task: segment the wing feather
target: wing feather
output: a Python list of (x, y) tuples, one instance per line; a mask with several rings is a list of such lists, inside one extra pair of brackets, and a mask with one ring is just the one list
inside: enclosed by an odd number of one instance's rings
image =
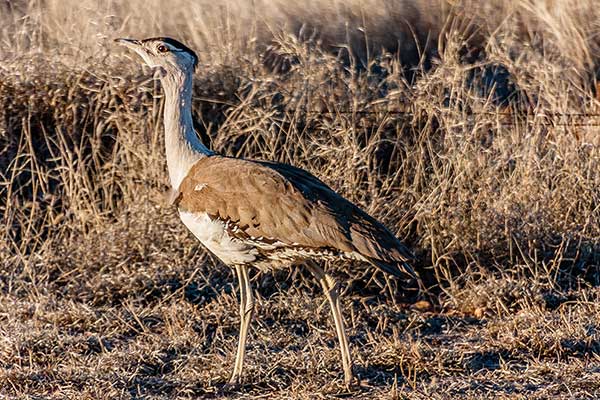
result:
[[(389, 273), (400, 276), (402, 272), (415, 276), (407, 262), (413, 258), (411, 252), (384, 226), (365, 212), (338, 194), (317, 178), (306, 171), (284, 164), (240, 159), (217, 156), (209, 156), (197, 162), (182, 182), (179, 189), (178, 208), (192, 212), (204, 212), (235, 223), (243, 229), (245, 235), (274, 239), (284, 243), (316, 248), (335, 248), (348, 253), (358, 253), (374, 265)], [(193, 190), (200, 184), (203, 190)]]

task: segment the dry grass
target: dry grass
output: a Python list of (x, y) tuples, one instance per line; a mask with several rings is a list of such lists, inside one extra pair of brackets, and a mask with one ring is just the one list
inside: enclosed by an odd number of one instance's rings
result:
[(340, 266), (337, 273), (345, 282), (344, 307), (361, 388), (349, 398), (592, 398), (600, 396), (600, 271), (600, 117), (579, 117), (575, 114), (600, 114), (595, 85), (600, 52), (600, 12), (593, 1), (468, 1), (398, 0), (310, 1), (293, 5), (281, 0), (207, 2), (203, 1), (140, 2), (27, 0), (0, 3), (0, 218), (0, 398), (114, 398), (237, 397), (320, 398), (344, 395), (334, 331), (317, 285), (300, 270), (253, 277), (259, 303), (247, 360), (247, 385), (237, 392), (219, 391), (232, 366), (238, 322), (233, 274), (194, 241), (162, 198), (166, 188), (161, 119), (162, 98), (159, 85), (110, 42), (113, 37), (167, 34), (183, 39), (200, 53), (195, 102), (199, 131), (214, 149), (226, 154), (283, 161), (308, 169), (391, 227), (418, 253), (418, 268), (428, 287), (424, 301), (410, 307), (400, 291), (380, 290), (384, 278), (362, 265)]

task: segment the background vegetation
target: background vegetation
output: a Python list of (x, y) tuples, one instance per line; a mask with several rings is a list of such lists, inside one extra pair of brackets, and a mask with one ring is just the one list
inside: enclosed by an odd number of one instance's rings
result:
[(236, 287), (233, 275), (192, 238), (163, 199), (167, 188), (162, 139), (160, 86), (138, 60), (111, 43), (115, 37), (174, 36), (198, 51), (201, 61), (196, 76), (194, 105), (199, 133), (212, 148), (224, 154), (282, 161), (307, 169), (384, 222), (414, 249), (427, 289), (418, 300), (398, 288), (386, 289), (384, 277), (363, 265), (340, 265), (332, 269), (346, 283), (343, 304), (361, 386), (350, 398), (592, 398), (600, 396), (600, 308), (598, 301), (600, 278), (600, 114), (596, 83), (600, 51), (600, 10), (594, 0), (520, 0), (498, 1), (371, 0), (287, 2), (283, 0), (223, 1), (159, 1), (23, 0), (0, 2), (0, 397), (61, 398), (104, 398), (247, 397), (310, 398), (345, 394), (329, 311), (316, 284), (300, 269), (253, 277), (259, 303), (247, 357), (247, 385), (235, 392), (223, 393), (219, 387), (231, 371), (237, 335)]

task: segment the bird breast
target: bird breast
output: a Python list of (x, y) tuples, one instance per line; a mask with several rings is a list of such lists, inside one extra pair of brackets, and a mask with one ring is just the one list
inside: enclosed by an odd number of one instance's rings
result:
[(210, 251), (228, 265), (245, 264), (254, 262), (258, 255), (258, 251), (255, 246), (230, 236), (225, 222), (218, 219), (211, 219), (207, 213), (193, 213), (180, 210), (179, 214), (182, 221), (185, 225), (200, 242)]

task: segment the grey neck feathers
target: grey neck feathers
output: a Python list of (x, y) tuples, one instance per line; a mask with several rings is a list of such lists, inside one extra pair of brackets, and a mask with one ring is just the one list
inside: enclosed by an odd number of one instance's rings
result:
[(165, 94), (164, 121), (166, 157), (170, 181), (173, 188), (177, 189), (191, 167), (199, 160), (214, 153), (200, 141), (194, 130), (192, 119), (192, 73), (182, 71), (168, 74), (162, 78), (162, 83)]

